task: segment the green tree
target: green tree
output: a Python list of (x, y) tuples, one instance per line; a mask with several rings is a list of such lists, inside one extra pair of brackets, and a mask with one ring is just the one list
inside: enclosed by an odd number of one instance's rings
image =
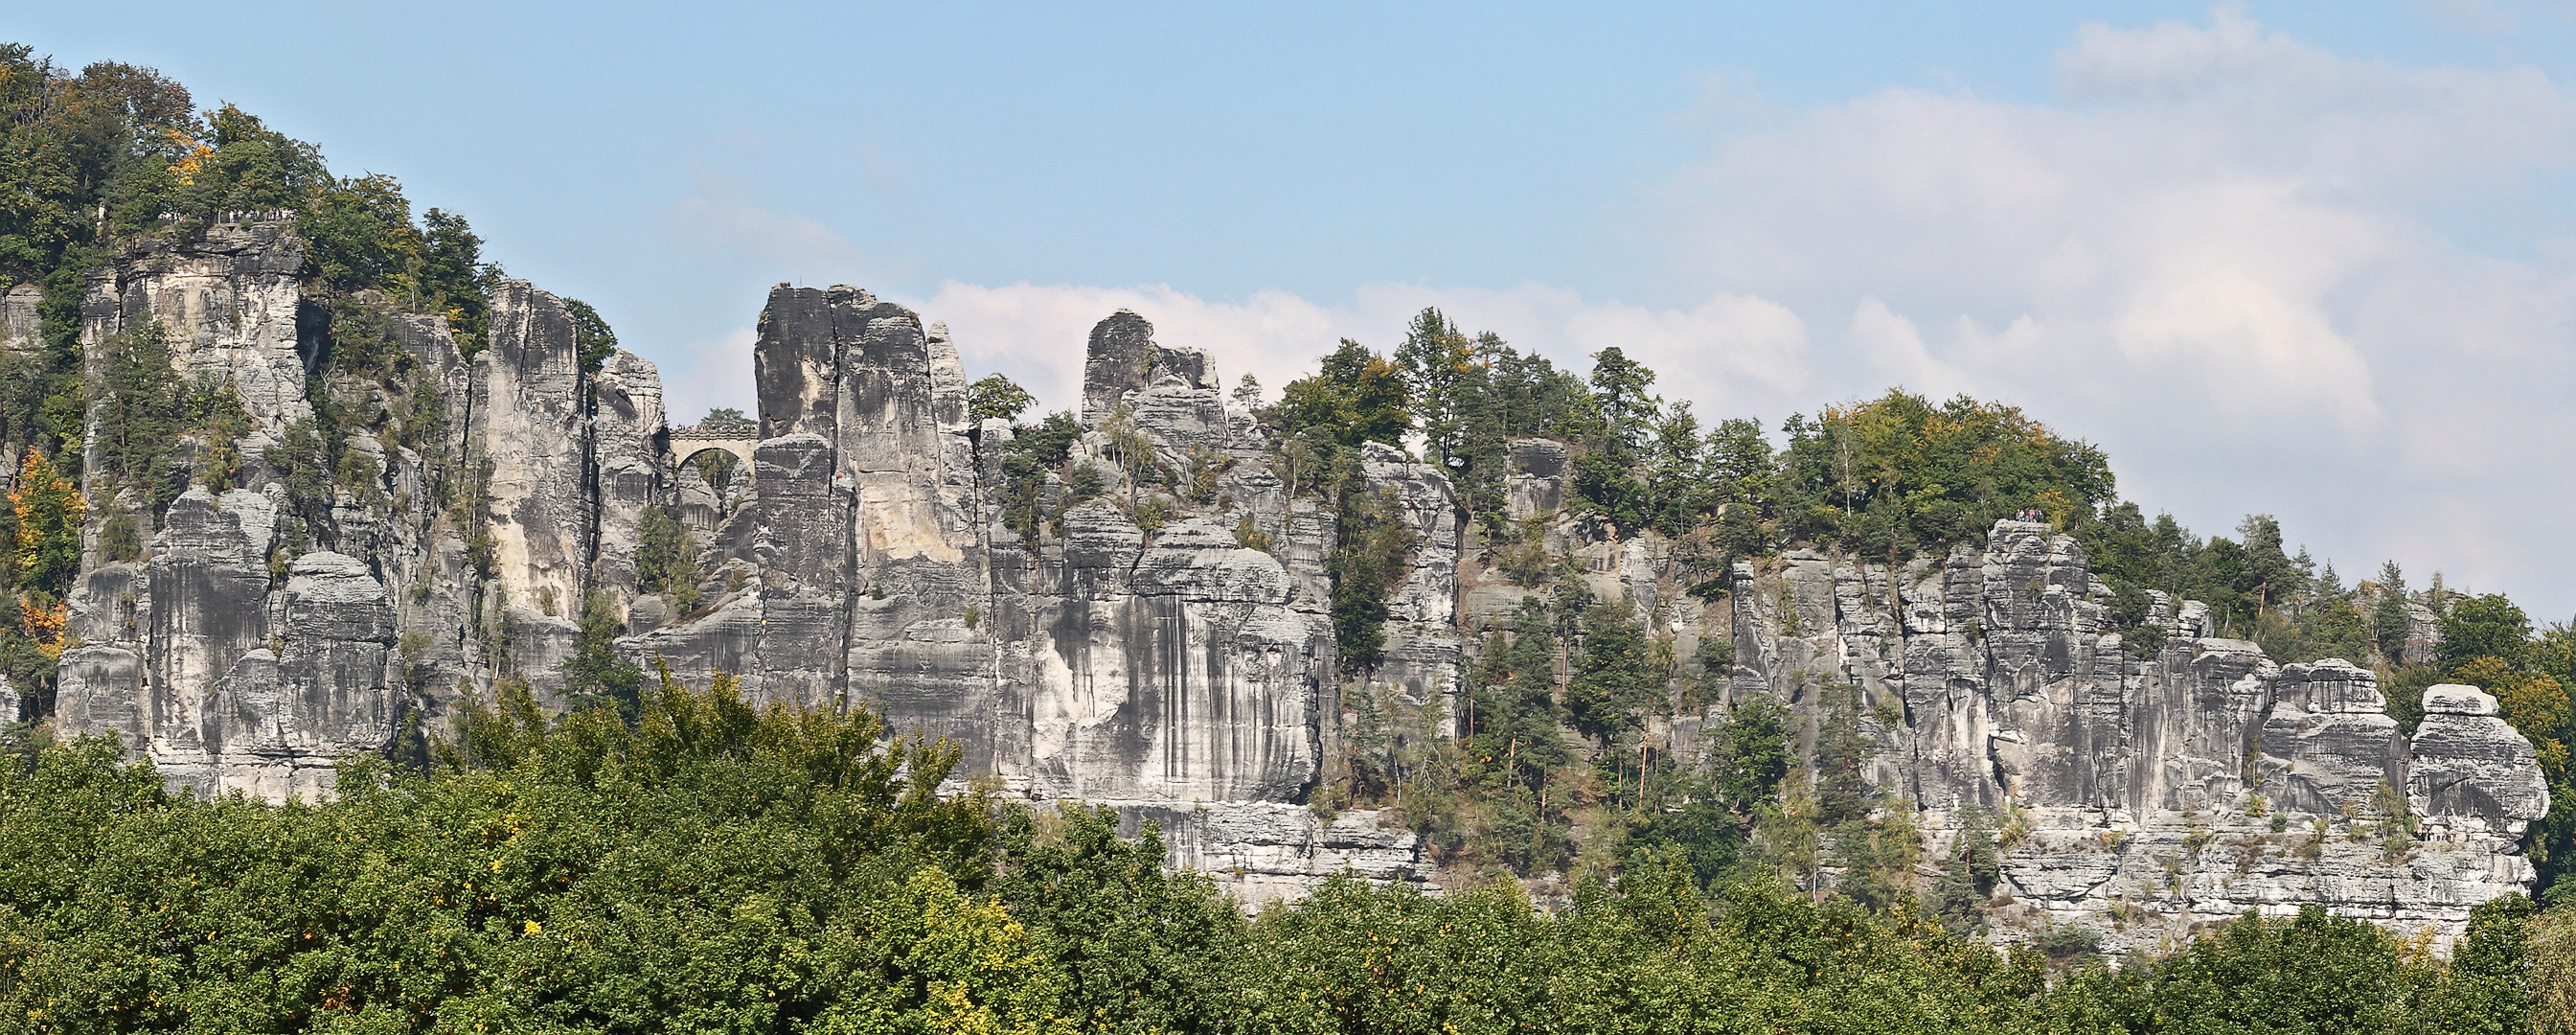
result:
[(1650, 665), (1648, 646), (1643, 629), (1620, 606), (1600, 605), (1582, 615), (1581, 650), (1565, 692), (1566, 709), (1574, 729), (1606, 745), (1622, 733), (1638, 728), (1646, 714), (1662, 703), (1662, 685)]
[(1456, 851), (1472, 854), (1485, 850), (1517, 872), (1539, 872), (1560, 866), (1565, 856), (1566, 794), (1548, 795), (1550, 781), (1573, 757), (1561, 733), (1554, 663), (1556, 642), (1545, 604), (1534, 597), (1524, 599), (1508, 630), (1491, 633), (1465, 672), (1465, 735), (1459, 766), (1460, 779), (1483, 810), (1474, 820), (1482, 828), (1463, 831)]
[(2412, 618), (2407, 603), (2404, 577), (2397, 561), (2384, 561), (2377, 580), (2377, 592), (2371, 614), (2373, 644), (2387, 663), (2393, 666), (2404, 663), (2404, 649), (2412, 629)]
[(421, 238), (413, 223), (410, 203), (395, 178), (373, 174), (346, 181), (334, 180), (305, 202), (296, 224), (307, 243), (304, 276), (326, 288), (342, 292), (354, 292), (368, 288), (388, 288), (400, 294), (404, 278), (420, 259)]
[(1659, 858), (1684, 860), (1703, 887), (1714, 887), (1734, 876), (1760, 813), (1775, 802), (1780, 789), (1799, 760), (1791, 716), (1783, 704), (1767, 693), (1755, 693), (1736, 703), (1723, 718), (1705, 729), (1703, 738), (1708, 747), (1701, 773), (1680, 782), (1678, 801), (1647, 813), (1630, 827), (1629, 844), (1654, 851)]
[(1788, 440), (1767, 508), (1777, 515), (1784, 538), (1839, 543), (1868, 557), (1901, 557), (1926, 546), (1979, 541), (1996, 520), (2033, 508), (2078, 531), (2115, 498), (2113, 477), (2099, 449), (2064, 439), (2016, 408), (1960, 397), (1939, 405), (1898, 389), (1874, 401), (1830, 408), (1814, 421), (1795, 414), (1782, 425)]
[(588, 302), (567, 298), (562, 300), (574, 326), (578, 365), (585, 376), (596, 376), (603, 368), (606, 361), (618, 348), (618, 337), (602, 316)]
[(1687, 400), (1666, 405), (1656, 421), (1648, 455), (1646, 486), (1647, 522), (1668, 537), (1677, 539), (1691, 532), (1720, 500), (1707, 470), (1698, 423)]
[(1369, 440), (1400, 446), (1405, 432), (1411, 428), (1408, 391), (1401, 371), (1388, 360), (1345, 338), (1338, 349), (1322, 358), (1318, 374), (1289, 383), (1274, 414), (1287, 438), (1306, 437), (1352, 449)]
[(2526, 979), (2522, 986), (2528, 994), (2530, 1032), (2576, 1031), (2576, 911), (2567, 910), (2562, 903), (2554, 903), (2551, 909), (2527, 921), (2521, 946)]
[(1166, 869), (1163, 839), (1149, 821), (1134, 842), (1119, 838), (1115, 810), (1070, 806), (1054, 817), (1016, 808), (1004, 815), (997, 838), (998, 866), (991, 890), (1049, 951), (1064, 976), (1064, 993), (1055, 1011), (1094, 1032), (1213, 1032), (1227, 1030), (1238, 1020), (1242, 985), (1256, 976), (1244, 973), (1251, 932), (1243, 914), (1201, 873)]
[(2324, 1035), (2349, 1032), (2411, 1030), (2411, 999), (2428, 975), (2400, 959), (2391, 936), (2367, 921), (2336, 916), (2310, 905), (2293, 917), (2267, 918), (2248, 913), (2208, 937), (2193, 940), (2180, 951), (2154, 964), (2148, 997), (2157, 1018), (2152, 1031), (2252, 1031)]
[(188, 416), (186, 398), (160, 322), (150, 319), (101, 341), (97, 363), (101, 375), (96, 406), (98, 433), (94, 442), (103, 474), (114, 487), (132, 487), (155, 515), (185, 486), (186, 471), (174, 468), (172, 453)]
[(1003, 374), (993, 373), (970, 385), (968, 410), (970, 419), (977, 421), (996, 419), (1016, 423), (1021, 413), (1036, 404), (1036, 397)]
[(603, 709), (547, 720), (525, 697), (468, 706), (463, 740), (424, 774), (361, 759), (344, 768), (336, 794), (319, 803), (283, 807), (171, 792), (146, 762), (127, 763), (112, 742), (55, 746), (29, 765), (0, 766), (0, 913), (10, 920), (0, 1011), (70, 1030), (284, 1030), (343, 1023), (369, 1028), (617, 1031), (667, 1028), (1071, 1032), (1056, 1012), (1068, 990), (1050, 944), (991, 897), (994, 804), (980, 793), (936, 794), (957, 758), (954, 750), (907, 737), (890, 740), (868, 709), (753, 708), (726, 682), (693, 692), (664, 679), (632, 725)]
[(1648, 433), (1656, 410), (1657, 400), (1646, 392), (1655, 379), (1655, 372), (1628, 357), (1615, 345), (1593, 354), (1594, 366), (1590, 380), (1595, 405), (1605, 426), (1605, 444), (1615, 452), (1639, 447)]
[(319, 149), (268, 128), (262, 120), (227, 103), (208, 116), (212, 146), (180, 176), (171, 201), (175, 209), (198, 220), (210, 220), (232, 212), (262, 212), (295, 208), (329, 180)]
[(1360, 672), (1375, 666), (1384, 659), (1389, 598), (1410, 573), (1414, 528), (1401, 514), (1401, 503), (1390, 489), (1374, 491), (1356, 488), (1343, 492), (1334, 548), (1326, 564), (1332, 577), (1331, 608), (1339, 660)]
[(314, 417), (288, 421), (281, 429), (276, 443), (266, 451), (264, 459), (278, 470), (290, 511), (311, 525), (329, 521), (334, 502), (335, 442), (323, 434)]
[(563, 693), (575, 708), (603, 708), (632, 723), (641, 716), (644, 675), (640, 667), (617, 653), (615, 640), (623, 630), (617, 612), (617, 600), (609, 593), (593, 591), (585, 599), (571, 656), (562, 663)]
[(1470, 413), (1481, 407), (1484, 376), (1474, 342), (1434, 308), (1426, 308), (1408, 324), (1406, 338), (1393, 359), (1405, 382), (1413, 414), (1413, 425), (1425, 434), (1426, 457), (1445, 466), (1451, 457), (1464, 457)]
[(1985, 905), (2001, 876), (1996, 835), (1986, 811), (1972, 803), (1957, 809), (1959, 828), (1951, 838), (1942, 872), (1933, 890), (1932, 910), (1955, 934), (1970, 935), (1984, 928)]
[(1071, 413), (1060, 411), (1050, 414), (1036, 425), (1020, 427), (1003, 448), (1003, 474), (1005, 481), (1002, 522), (1020, 535), (1026, 548), (1033, 552), (1040, 548), (1040, 531), (1048, 516), (1042, 513), (1048, 475), (1058, 473), (1070, 457), (1071, 449), (1083, 431)]
[(2439, 620), (2440, 642), (2436, 649), (2438, 666), (2450, 673), (2479, 658), (2493, 657), (2512, 667), (2523, 663), (2532, 625), (2524, 611), (2500, 593), (2458, 597)]
[(1479, 346), (1491, 371), (1493, 402), (1503, 433), (1509, 436), (1547, 436), (1569, 441), (1580, 441), (1598, 433), (1601, 417), (1591, 390), (1580, 375), (1558, 369), (1544, 356), (1520, 354), (1490, 335), (1480, 339)]
[(1619, 451), (1586, 452), (1575, 459), (1573, 485), (1577, 501), (1587, 509), (1607, 519), (1617, 532), (1632, 534), (1644, 531), (1648, 525), (1653, 501), (1646, 486), (1638, 477), (1630, 456)]
[(2455, 944), (2449, 966), (2428, 998), (2430, 1008), (2422, 1010), (2429, 1030), (2486, 1035), (2518, 1035), (2527, 1030), (2551, 1030), (2524, 1026), (2534, 1012), (2533, 965), (2528, 952), (2536, 910), (2531, 900), (2517, 894), (2488, 901), (2473, 909), (2465, 936)]
[(1722, 421), (1709, 432), (1705, 452), (1713, 486), (1722, 496), (1722, 502), (1757, 500), (1765, 493), (1776, 469), (1774, 452), (1759, 423), (1749, 419), (1731, 418)]
[(469, 358), (488, 345), (490, 296), (503, 275), (498, 265), (485, 262), (481, 256), (482, 239), (472, 231), (465, 217), (434, 207), (422, 215), (421, 249), (407, 280), (411, 290), (410, 303), (421, 310), (446, 316), (461, 353)]
[(1822, 821), (1829, 825), (1864, 818), (1876, 802), (1877, 789), (1867, 777), (1867, 764), (1877, 749), (1862, 726), (1862, 703), (1858, 686), (1831, 681), (1822, 687), (1817, 696), (1822, 706), (1816, 727), (1815, 754), (1818, 811)]
[(679, 612), (686, 613), (694, 609), (699, 601), (702, 576), (699, 560), (699, 547), (688, 529), (667, 508), (651, 507), (646, 509), (639, 522), (639, 536), (636, 560), (638, 581), (643, 591), (667, 596)]

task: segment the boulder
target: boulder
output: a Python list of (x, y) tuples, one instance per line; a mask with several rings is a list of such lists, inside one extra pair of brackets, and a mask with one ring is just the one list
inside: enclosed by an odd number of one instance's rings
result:
[(2431, 835), (2451, 839), (2488, 839), (2509, 845), (2523, 834), (2529, 823), (2546, 815), (2551, 801), (2531, 743), (2500, 717), (2497, 699), (2472, 687), (2447, 683), (2426, 689), (2423, 698), (2424, 716), (2413, 737), (2406, 785), (2409, 805)]

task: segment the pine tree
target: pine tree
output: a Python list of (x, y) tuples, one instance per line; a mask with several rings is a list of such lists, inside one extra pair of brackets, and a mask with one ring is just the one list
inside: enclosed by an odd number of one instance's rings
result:
[(1476, 360), (1474, 344), (1435, 308), (1426, 308), (1409, 323), (1406, 338), (1393, 357), (1408, 388), (1415, 426), (1426, 438), (1426, 458), (1443, 465), (1464, 451), (1469, 414), (1482, 405), (1476, 389), (1482, 369)]
[(1612, 346), (1594, 354), (1595, 365), (1590, 380), (1593, 394), (1606, 434), (1605, 443), (1616, 452), (1636, 448), (1649, 431), (1657, 400), (1646, 392), (1657, 376), (1642, 364), (1628, 358), (1620, 348)]
[(2372, 636), (2380, 653), (2391, 665), (2403, 663), (2405, 647), (2411, 631), (2412, 619), (2407, 599), (2403, 574), (2397, 562), (2391, 559), (2383, 564), (2377, 580), (2379, 592), (2372, 611)]
[(1582, 617), (1582, 650), (1565, 692), (1566, 708), (1576, 730), (1607, 745), (1621, 732), (1635, 727), (1662, 691), (1650, 663), (1648, 646), (1644, 631), (1623, 606), (1601, 605), (1588, 610)]

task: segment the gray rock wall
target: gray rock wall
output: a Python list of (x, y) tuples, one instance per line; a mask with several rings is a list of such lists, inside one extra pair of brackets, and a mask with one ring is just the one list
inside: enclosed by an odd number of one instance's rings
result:
[[(317, 379), (343, 407), (379, 406), (386, 422), (338, 443), (377, 476), (335, 479), (324, 513), (291, 501), (276, 465), (259, 459), (287, 422), (312, 418), (306, 378), (330, 342), (297, 278), (302, 251), (288, 228), (263, 224), (143, 249), (92, 282), (82, 332), (91, 344), (153, 319), (172, 335), (176, 365), (235, 384), (253, 420), (236, 486), (196, 485), (149, 519), (143, 559), (111, 564), (96, 545), (73, 594), (53, 720), (68, 732), (115, 732), (182, 786), (280, 797), (326, 793), (338, 757), (384, 748), (408, 713), (435, 731), (463, 700), (518, 678), (560, 703), (559, 665), (594, 594), (629, 624), (614, 649), (695, 682), (729, 672), (755, 700), (873, 701), (897, 728), (943, 735), (966, 749), (960, 778), (989, 777), (1026, 799), (1103, 801), (1164, 828), (1175, 862), (1210, 869), (1252, 899), (1292, 895), (1345, 866), (1379, 880), (1426, 880), (1418, 844), (1365, 810), (1323, 821), (1306, 805), (1360, 700), (1445, 728), (1464, 650), (1535, 590), (1503, 579), (1443, 473), (1387, 446), (1363, 452), (1360, 482), (1408, 532), (1407, 565), (1389, 601), (1386, 660), (1362, 672), (1336, 657), (1330, 611), (1335, 509), (1288, 493), (1259, 422), (1226, 406), (1208, 356), (1155, 342), (1149, 322), (1122, 310), (1092, 331), (1074, 459), (1105, 474), (1102, 494), (1075, 501), (1061, 471), (1043, 476), (1034, 538), (1006, 521), (1008, 424), (968, 419), (966, 375), (947, 329), (857, 288), (773, 290), (754, 352), (760, 430), (727, 488), (672, 456), (656, 371), (627, 353), (586, 374), (562, 302), (522, 282), (500, 288), (487, 342), (460, 342), (438, 317), (387, 313), (401, 374), (377, 384)], [(2146, 658), (2123, 642), (2080, 547), (2037, 523), (2001, 522), (1987, 543), (1892, 567), (1804, 550), (1729, 572), (1689, 572), (1674, 545), (1567, 512), (1565, 447), (1515, 441), (1504, 493), (1514, 539), (1533, 534), (1601, 599), (1626, 602), (1683, 659), (1706, 637), (1732, 637), (1735, 669), (1710, 675), (1727, 700), (1774, 694), (1812, 719), (1829, 683), (1858, 688), (1878, 782), (1916, 809), (1935, 849), (1973, 806), (2017, 831), (2004, 860), (2008, 922), (2100, 926), (2115, 946), (2151, 944), (2200, 920), (2306, 902), (2449, 935), (2475, 903), (2530, 882), (2515, 842), (2548, 805), (2531, 748), (2475, 689), (2437, 688), (2413, 737), (2401, 736), (2369, 671), (2337, 661), (2280, 666), (2251, 644), (2213, 637), (2206, 606), (2158, 599), (2162, 647)], [(703, 580), (695, 606), (641, 594), (636, 559), (644, 513), (670, 506), (697, 531)], [(0, 327), (25, 348), (34, 299), (12, 291)], [(1710, 714), (1659, 720), (1653, 735), (1678, 752)], [(1721, 610), (1679, 590), (1712, 577), (1732, 587)], [(1123, 412), (1140, 442), (1101, 426)]]
[[(248, 410), (253, 425), (241, 448), (245, 455), (257, 457), (288, 421), (312, 419), (312, 405), (306, 395), (307, 375), (318, 358), (317, 345), (305, 331), (316, 315), (307, 308), (299, 279), (304, 260), (304, 242), (284, 223), (216, 225), (199, 238), (143, 250), (102, 266), (92, 274), (82, 309), (82, 340), (89, 345), (156, 321), (163, 331), (177, 369), (188, 382), (205, 375), (226, 380)], [(103, 375), (96, 352), (87, 356), (93, 381)], [(89, 441), (99, 441), (94, 407)]]
[(473, 356), (467, 457), (483, 465), (476, 477), (489, 512), (492, 570), (484, 586), (486, 620), (507, 629), (510, 665), (546, 691), (554, 690), (553, 670), (569, 652), (589, 573), (596, 516), (591, 432), (572, 321), (561, 301), (520, 281), (507, 281), (494, 293), (489, 346)]
[[(1324, 563), (1333, 530), (1311, 501), (1293, 505), (1265, 469), (1266, 442), (1225, 410), (1204, 354), (1155, 345), (1142, 317), (1121, 312), (1097, 329), (1085, 398), (1103, 415), (1125, 406), (1151, 445), (1132, 485), (1101, 435), (1087, 435), (1075, 454), (1120, 481), (1108, 496), (1075, 505), (1051, 475), (1049, 527), (1032, 543), (1002, 522), (1001, 454), (1011, 430), (1001, 422), (967, 423), (965, 374), (945, 329), (855, 288), (773, 290), (756, 353), (764, 433), (754, 474), (752, 577), (703, 613), (623, 641), (637, 657), (660, 657), (682, 672), (737, 671), (761, 699), (869, 699), (898, 727), (946, 736), (966, 749), (965, 775), (989, 775), (1028, 798), (1109, 802), (1168, 823), (1177, 844), (1222, 856), (1247, 823), (1268, 843), (1313, 848), (1249, 854), (1246, 882), (1297, 888), (1339, 868), (1334, 846), (1359, 835), (1329, 833), (1299, 802), (1314, 783), (1338, 692)], [(1404, 502), (1424, 541), (1401, 599), (1402, 679), (1436, 700), (1454, 684), (1457, 645), (1449, 626), (1457, 521), (1445, 479), (1396, 455), (1377, 459), (1370, 476)], [(1269, 551), (1238, 537), (1244, 527), (1267, 531)], [(1144, 484), (1146, 466), (1188, 473)], [(1136, 516), (1160, 508), (1163, 519), (1149, 532)]]
[[(583, 371), (562, 302), (519, 281), (496, 292), (488, 341), (458, 342), (441, 318), (381, 310), (386, 346), (409, 354), (382, 381), (338, 379), (320, 361), (334, 345), (327, 312), (301, 283), (302, 244), (285, 222), (215, 227), (199, 238), (155, 241), (106, 265), (90, 282), (81, 335), (95, 364), (108, 337), (158, 323), (184, 381), (217, 380), (239, 398), (249, 419), (231, 489), (215, 493), (202, 478), (159, 513), (134, 513), (147, 546), (140, 562), (110, 563), (99, 549), (105, 487), (92, 480), (88, 563), (68, 602), (73, 634), (57, 683), (54, 720), (65, 732), (116, 732), (179, 785), (276, 797), (326, 793), (340, 757), (383, 748), (409, 712), (434, 729), (465, 695), (490, 694), (498, 680), (523, 677), (550, 694), (588, 589), (632, 590), (634, 524), (666, 492), (658, 382), (649, 364), (624, 354), (610, 359), (598, 396)], [(321, 506), (291, 512), (280, 463), (266, 455), (289, 423), (316, 419), (307, 385), (322, 384), (346, 413), (380, 413), (372, 426), (341, 430)], [(180, 443), (182, 455), (203, 461), (215, 444), (197, 428)], [(140, 503), (129, 489), (117, 507)]]
[(1124, 308), (1096, 325), (1089, 338), (1084, 372), (1082, 401), (1078, 416), (1086, 427), (1096, 427), (1109, 416), (1127, 393), (1145, 388), (1156, 351), (1152, 327), (1142, 316)]
[[(1826, 681), (1859, 686), (1866, 706), (1901, 705), (1903, 727), (1866, 722), (1880, 744), (1875, 776), (1920, 812), (1928, 846), (1943, 847), (1970, 805), (2023, 831), (2003, 855), (2004, 917), (2026, 929), (2069, 923), (2098, 928), (2112, 948), (2149, 946), (2248, 909), (2283, 911), (2308, 902), (2449, 938), (2464, 928), (2469, 908), (2498, 894), (2528, 891), (2533, 871), (2516, 842), (2549, 803), (2529, 743), (2495, 716), (2494, 700), (2468, 687), (2428, 691), (2425, 721), (2411, 740), (2402, 736), (2370, 671), (2339, 660), (2278, 666), (2251, 643), (2208, 636), (2205, 607), (2159, 608), (2166, 637), (2154, 657), (2138, 657), (2108, 620), (2107, 593), (2074, 540), (2033, 522), (1996, 524), (1988, 545), (1894, 569), (1790, 551), (1773, 572), (1738, 566), (1732, 596), (1737, 652), (1731, 695), (1773, 694), (1810, 713)], [(2409, 816), (2423, 828), (2417, 837), (2387, 834)]]
[(639, 593), (636, 563), (639, 527), (646, 509), (663, 503), (671, 494), (667, 484), (669, 443), (661, 384), (653, 364), (621, 349), (610, 356), (592, 383), (595, 470), (592, 475), (592, 490), (597, 503), (590, 589), (607, 591), (621, 608)]

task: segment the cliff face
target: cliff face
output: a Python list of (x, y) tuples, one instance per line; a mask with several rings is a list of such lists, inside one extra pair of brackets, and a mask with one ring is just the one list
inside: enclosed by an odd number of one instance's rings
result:
[[(1732, 596), (1736, 659), (1731, 694), (1771, 693), (1814, 715), (1828, 682), (1857, 687), (1879, 782), (1917, 805), (1931, 844), (1946, 844), (1972, 807), (2004, 825), (2015, 845), (2001, 856), (2005, 913), (2028, 922), (2100, 925), (2113, 946), (2151, 946), (2202, 921), (2315, 903), (2401, 925), (2457, 932), (2474, 906), (2497, 895), (2528, 890), (2534, 871), (2515, 846), (2529, 823), (2546, 814), (2549, 801), (2529, 742), (2496, 717), (2495, 699), (2466, 686), (2428, 691), (2425, 718), (2410, 739), (2389, 714), (2372, 672), (2338, 660), (2278, 666), (2251, 642), (2211, 637), (2205, 607), (2159, 599), (2152, 620), (2166, 635), (2150, 657), (2129, 649), (2107, 620), (2108, 589), (2090, 574), (2081, 547), (2041, 523), (1998, 523), (1987, 546), (1893, 568), (1792, 551), (1772, 573), (1737, 567)], [(2394, 833), (2411, 819), (2422, 834)]]
[[(382, 382), (327, 376), (332, 316), (304, 294), (301, 243), (284, 223), (216, 226), (203, 239), (135, 253), (92, 277), (81, 336), (94, 363), (110, 336), (157, 322), (184, 378), (213, 378), (241, 403), (240, 468), (223, 492), (198, 482), (155, 515), (139, 487), (104, 484), (93, 460), (84, 493), (93, 501), (83, 576), (67, 600), (76, 644), (65, 650), (58, 679), (58, 721), (71, 731), (117, 731), (182, 785), (276, 797), (326, 792), (338, 757), (385, 748), (406, 714), (433, 723), (504, 674), (521, 674), (548, 698), (590, 589), (631, 585), (636, 523), (644, 506), (668, 494), (658, 380), (648, 362), (621, 352), (595, 378), (580, 369), (570, 319), (559, 299), (514, 281), (493, 298), (489, 346), (464, 357), (441, 319), (390, 313), (379, 333), (400, 356)], [(317, 435), (314, 388), (333, 393), (333, 409), (357, 418), (316, 463), (325, 468), (317, 497), (295, 497), (281, 445), (293, 429)], [(99, 534), (108, 513), (135, 514), (147, 546), (142, 561), (111, 562)], [(199, 457), (219, 445), (201, 430), (179, 445)]]
[[(111, 562), (94, 526), (60, 670), (55, 721), (68, 732), (114, 732), (181, 785), (273, 797), (326, 793), (338, 757), (386, 748), (407, 721), (438, 730), (462, 698), (519, 677), (553, 705), (586, 608), (611, 608), (627, 630), (614, 649), (695, 682), (726, 671), (756, 700), (871, 701), (898, 727), (946, 736), (966, 749), (960, 777), (990, 777), (1024, 798), (1099, 801), (1162, 824), (1175, 862), (1215, 872), (1252, 900), (1295, 893), (1345, 867), (1381, 880), (1427, 879), (1413, 835), (1364, 809), (1324, 819), (1303, 804), (1338, 754), (1356, 697), (1447, 717), (1465, 643), (1510, 616), (1525, 591), (1500, 578), (1443, 473), (1388, 446), (1365, 449), (1358, 478), (1408, 542), (1389, 602), (1385, 661), (1361, 673), (1340, 665), (1330, 615), (1336, 512), (1286, 491), (1259, 423), (1227, 405), (1207, 355), (1156, 342), (1145, 318), (1122, 310), (1090, 334), (1074, 468), (1101, 475), (1088, 499), (1056, 472), (1017, 482), (1006, 472), (1012, 427), (968, 418), (966, 375), (946, 328), (856, 288), (772, 290), (756, 345), (757, 429), (669, 431), (653, 366), (625, 352), (584, 371), (562, 301), (515, 281), (495, 294), (489, 345), (466, 357), (437, 318), (391, 315), (383, 332), (401, 358), (372, 382), (340, 378), (324, 360), (340, 338), (296, 280), (301, 248), (288, 227), (251, 224), (131, 257), (95, 278), (84, 314), (88, 342), (157, 319), (182, 370), (227, 380), (249, 416), (232, 485), (192, 487), (144, 521), (144, 557)], [(2038, 524), (1998, 524), (1988, 546), (1890, 568), (1804, 552), (1736, 573), (1726, 609), (1684, 594), (1669, 543), (1626, 539), (1567, 512), (1565, 447), (1533, 439), (1510, 446), (1509, 517), (1577, 564), (1597, 599), (1624, 600), (1685, 658), (1707, 637), (1732, 638), (1738, 666), (1709, 714), (1674, 718), (1658, 732), (1674, 750), (1745, 694), (1774, 694), (1812, 715), (1828, 683), (1859, 687), (1877, 781), (1916, 807), (1936, 844), (1975, 807), (2008, 826), (2008, 907), (2045, 920), (2103, 925), (2130, 944), (2240, 909), (2320, 901), (2345, 911), (2456, 932), (2471, 904), (2531, 881), (2515, 840), (2547, 808), (2531, 749), (2473, 689), (2438, 690), (2412, 738), (2400, 735), (2367, 671), (2333, 661), (2280, 667), (2247, 643), (2212, 638), (2198, 604), (2166, 602), (2161, 650), (2140, 658), (2111, 631), (2081, 550)], [(677, 513), (699, 547), (696, 603), (642, 593), (642, 524), (654, 506)], [(315, 500), (270, 453), (318, 413), (379, 415), (341, 431), (342, 478)], [(14, 344), (32, 333), (32, 300), (13, 292), (0, 312)], [(98, 484), (91, 496), (150, 510), (134, 489)], [(2389, 809), (2399, 800), (2419, 831), (2388, 839)]]
[[(632, 655), (664, 657), (681, 672), (737, 671), (752, 697), (816, 702), (867, 699), (899, 726), (948, 737), (966, 749), (966, 774), (989, 774), (1026, 797), (1107, 802), (1162, 822), (1178, 854), (1233, 873), (1252, 894), (1291, 891), (1359, 853), (1383, 876), (1411, 876), (1410, 836), (1376, 830), (1373, 813), (1324, 824), (1296, 803), (1313, 783), (1337, 685), (1323, 565), (1333, 527), (1312, 501), (1292, 502), (1266, 468), (1267, 447), (1245, 414), (1226, 412), (1204, 355), (1155, 345), (1150, 325), (1131, 312), (1112, 315), (1092, 336), (1085, 407), (1099, 412), (1071, 453), (1111, 479), (1102, 497), (1077, 503), (1053, 474), (1040, 489), (1055, 526), (1031, 543), (1003, 517), (1002, 455), (1013, 433), (1004, 421), (968, 424), (964, 370), (944, 328), (854, 288), (773, 290), (755, 349), (762, 440), (752, 447), (750, 503), (709, 533), (726, 572), (697, 611), (622, 641)], [(1421, 653), (1421, 678), (1436, 696), (1455, 680), (1455, 637)], [(1210, 471), (1187, 491), (1131, 484), (1126, 471)], [(1418, 519), (1424, 540), (1454, 544), (1454, 508), (1428, 507)], [(1131, 422), (1150, 455), (1122, 456), (1101, 427), (1114, 419)], [(1240, 527), (1263, 530), (1273, 549), (1246, 546)], [(1161, 505), (1168, 510), (1149, 532), (1136, 517)], [(1446, 500), (1446, 484), (1431, 474), (1427, 499)], [(1445, 602), (1422, 608), (1445, 627)]]

